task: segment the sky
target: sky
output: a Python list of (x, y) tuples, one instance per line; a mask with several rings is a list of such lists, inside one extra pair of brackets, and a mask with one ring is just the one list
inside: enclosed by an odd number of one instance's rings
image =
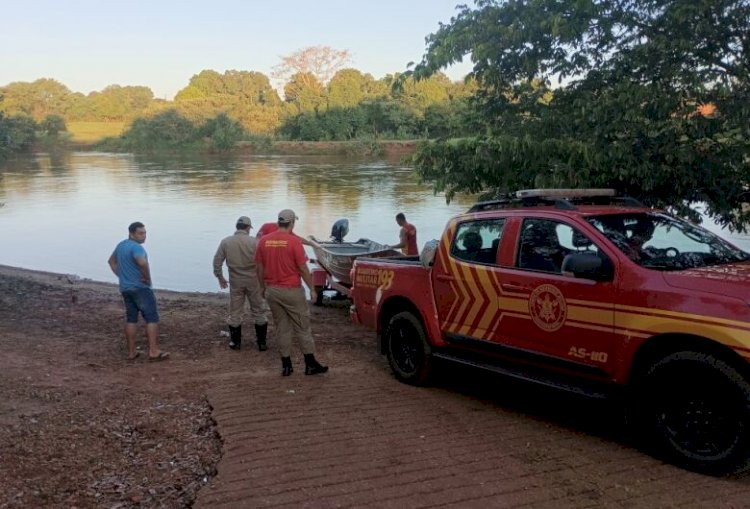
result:
[[(178, 91), (187, 86), (192, 76), (209, 69), (222, 73), (227, 70), (256, 71), (269, 75), (282, 56), (310, 46), (327, 46), (340, 50), (347, 50), (353, 55), (349, 66), (378, 78), (407, 69), (408, 62), (419, 62), (426, 49), (425, 38), (456, 14), (456, 5), (473, 3), (466, 0), (215, 0), (150, 1), (37, 0), (10, 1), (0, 9), (0, 87), (16, 81), (29, 82), (42, 78), (53, 78), (73, 91), (87, 94), (110, 85), (150, 87), (156, 98), (171, 100)], [(465, 61), (445, 71), (452, 80), (460, 80), (470, 69), (470, 62)]]

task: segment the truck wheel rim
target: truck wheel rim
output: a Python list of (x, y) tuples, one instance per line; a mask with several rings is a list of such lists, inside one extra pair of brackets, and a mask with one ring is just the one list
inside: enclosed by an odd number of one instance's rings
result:
[(712, 399), (705, 393), (689, 395), (680, 393), (679, 389), (662, 394), (663, 407), (656, 415), (658, 428), (663, 436), (685, 455), (708, 460), (719, 458), (731, 453), (743, 431), (741, 422), (736, 406), (729, 395), (717, 398), (716, 393)]
[(393, 349), (394, 359), (399, 369), (405, 373), (409, 374), (415, 372), (417, 367), (418, 345), (414, 337), (416, 332), (410, 327), (403, 323), (399, 323), (396, 327), (394, 333)]

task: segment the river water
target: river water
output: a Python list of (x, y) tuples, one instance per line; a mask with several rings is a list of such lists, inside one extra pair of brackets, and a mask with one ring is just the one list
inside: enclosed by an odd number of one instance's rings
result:
[(417, 226), (419, 245), (440, 235), (449, 217), (468, 208), (473, 200), (465, 196), (447, 205), (443, 196), (435, 196), (428, 185), (419, 185), (412, 170), (393, 160), (377, 160), (336, 156), (201, 156), (143, 157), (126, 154), (70, 152), (19, 157), (0, 167), (0, 230), (2, 237), (0, 264), (76, 275), (91, 279), (116, 282), (106, 262), (115, 244), (127, 236), (127, 225), (135, 220), (145, 223), (148, 234), (146, 245), (156, 288), (186, 291), (218, 291), (218, 285), (212, 273), (212, 258), (220, 239), (233, 233), (236, 219), (241, 215), (250, 216), (256, 229), (264, 222), (275, 221), (279, 210), (292, 207), (300, 218), (294, 232), (327, 240), (334, 220), (349, 218), (349, 241), (364, 237), (384, 243), (398, 243), (398, 227), (393, 216), (401, 211)]
[[(294, 231), (326, 240), (334, 220), (349, 218), (350, 230), (347, 241), (365, 237), (384, 243), (397, 243), (398, 229), (393, 216), (401, 211), (417, 226), (419, 245), (440, 235), (449, 217), (465, 210), (474, 202), (473, 197), (460, 197), (447, 205), (443, 196), (433, 194), (429, 185), (419, 184), (412, 170), (393, 160), (378, 160), (332, 156), (212, 156), (190, 155), (161, 157), (89, 152), (69, 152), (18, 157), (0, 167), (0, 230), (2, 237), (0, 264), (70, 274), (91, 279), (116, 282), (106, 262), (115, 244), (127, 236), (127, 225), (136, 220), (144, 223), (149, 234), (146, 243), (155, 287), (183, 291), (219, 291), (212, 273), (212, 258), (220, 239), (233, 233), (237, 217), (248, 214), (256, 227), (275, 219), (279, 210), (292, 207), (300, 218)], [(750, 252), (750, 236), (720, 232), (732, 242)], [(704, 225), (715, 232), (721, 230), (709, 221)]]

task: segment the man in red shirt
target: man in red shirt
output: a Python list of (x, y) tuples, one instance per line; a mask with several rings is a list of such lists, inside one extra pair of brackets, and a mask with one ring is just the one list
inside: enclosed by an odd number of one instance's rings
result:
[(291, 209), (285, 209), (278, 213), (278, 231), (266, 234), (261, 237), (255, 255), (255, 259), (259, 283), (269, 305), (276, 325), (277, 340), (282, 360), (282, 376), (289, 376), (293, 371), (291, 359), (291, 345), (293, 336), (297, 338), (305, 360), (305, 375), (311, 375), (328, 372), (328, 367), (319, 364), (314, 355), (315, 348), (310, 325), (310, 312), (301, 283), (302, 279), (310, 290), (313, 303), (317, 296), (307, 264), (308, 259), (304, 250), (302, 239), (293, 233), (297, 216)]
[(389, 246), (395, 249), (402, 249), (403, 254), (410, 256), (415, 255), (419, 255), (419, 251), (417, 245), (417, 231), (415, 226), (407, 222), (404, 214), (399, 212), (396, 216), (396, 222), (401, 228), (399, 234), (399, 244)]
[(257, 232), (256, 234), (256, 238), (259, 238), (266, 234), (274, 232), (278, 230), (278, 225), (272, 222), (268, 222), (263, 224)]

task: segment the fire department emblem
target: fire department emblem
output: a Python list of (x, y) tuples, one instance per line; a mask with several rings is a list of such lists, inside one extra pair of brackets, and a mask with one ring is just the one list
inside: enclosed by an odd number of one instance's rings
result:
[(545, 284), (537, 287), (531, 294), (529, 300), (529, 312), (535, 324), (541, 329), (549, 332), (553, 332), (561, 328), (565, 321), (567, 313), (567, 307), (563, 296), (559, 289), (552, 285)]

